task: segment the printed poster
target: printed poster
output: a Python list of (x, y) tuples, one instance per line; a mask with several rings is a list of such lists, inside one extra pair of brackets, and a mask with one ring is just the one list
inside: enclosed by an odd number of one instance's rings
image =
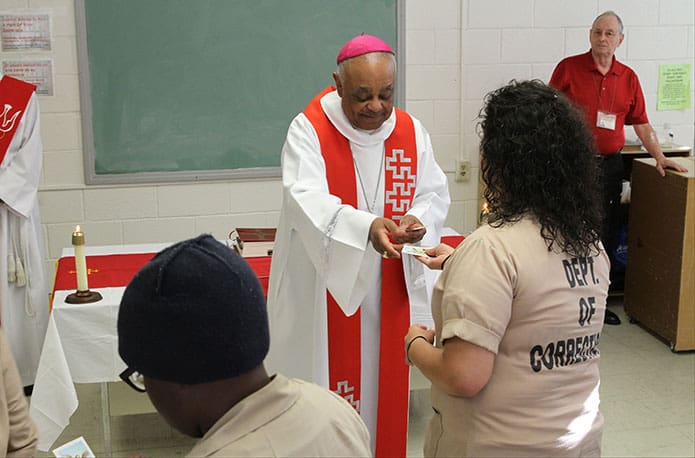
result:
[(54, 96), (53, 69), (53, 62), (49, 59), (42, 59), (40, 60), (17, 60), (13, 61), (9, 60), (2, 61), (2, 73), (30, 83), (36, 86), (36, 93), (39, 95), (50, 96)]
[(657, 100), (657, 110), (663, 111), (670, 110), (682, 110), (691, 108), (690, 92), (691, 70), (690, 64), (663, 64), (659, 66), (659, 74)]
[(2, 52), (15, 51), (51, 51), (50, 16), (47, 14), (2, 14), (0, 17), (0, 41)]

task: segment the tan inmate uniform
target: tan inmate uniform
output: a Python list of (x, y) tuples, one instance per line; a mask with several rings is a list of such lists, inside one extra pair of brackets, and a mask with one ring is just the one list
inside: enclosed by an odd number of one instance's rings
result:
[(439, 347), (443, 340), (456, 336), (497, 353), (490, 381), (475, 397), (467, 398), (450, 396), (433, 386), (432, 402), (435, 413), (425, 437), (425, 456), (599, 456), (604, 417), (599, 413), (599, 353), (597, 345), (602, 328), (609, 280), (609, 262), (605, 252), (591, 258), (572, 258), (564, 253), (550, 252), (540, 234), (540, 226), (527, 217), (516, 223), (494, 228), (484, 225), (465, 240), (447, 262), (434, 290), (432, 307)]
[(370, 456), (369, 433), (355, 409), (339, 396), (317, 385), (297, 379), (289, 379), (277, 373), (269, 384), (241, 401), (219, 419), (187, 456), (194, 457), (359, 457)]
[(14, 360), (10, 351), (9, 344), (3, 332), (0, 328), (0, 368), (2, 375), (0, 382), (0, 456), (11, 458), (16, 457), (34, 457), (38, 438), (36, 428), (28, 413), (28, 404), (24, 395), (22, 386)]

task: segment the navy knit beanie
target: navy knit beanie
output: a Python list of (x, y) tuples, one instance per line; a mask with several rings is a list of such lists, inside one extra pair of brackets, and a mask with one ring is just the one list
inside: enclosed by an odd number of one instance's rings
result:
[(257, 367), (263, 362), (269, 347), (269, 334), (266, 304), (262, 288), (254, 272), (242, 257), (209, 235), (202, 235), (196, 238), (180, 242), (161, 251), (138, 272), (127, 286), (121, 300), (118, 319), (119, 355), (128, 366), (146, 376), (160, 380), (189, 384), (204, 383), (237, 376)]

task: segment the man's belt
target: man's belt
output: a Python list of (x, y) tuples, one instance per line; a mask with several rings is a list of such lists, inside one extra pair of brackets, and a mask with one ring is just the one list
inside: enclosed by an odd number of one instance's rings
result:
[(620, 158), (621, 156), (620, 151), (618, 151), (614, 153), (601, 154), (603, 153), (597, 154), (595, 154), (595, 157), (602, 160), (607, 160), (611, 159)]

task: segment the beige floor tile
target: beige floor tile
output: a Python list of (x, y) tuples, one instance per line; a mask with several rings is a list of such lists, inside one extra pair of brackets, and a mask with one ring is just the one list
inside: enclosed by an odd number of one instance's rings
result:
[[(679, 425), (673, 425), (673, 428), (695, 443), (695, 424), (691, 423), (687, 423)], [(692, 455), (695, 456), (695, 454)]]
[(142, 449), (140, 448), (129, 450), (116, 451), (111, 455), (115, 458), (129, 458), (133, 456), (142, 456), (148, 458), (167, 458), (184, 457), (191, 447), (179, 447), (166, 447)]
[(408, 435), (407, 458), (421, 458), (423, 455), (423, 446), (424, 434), (428, 423), (432, 413), (429, 393), (429, 389), (420, 389), (411, 392), (410, 403), (409, 409), (410, 413)]
[(690, 392), (692, 396), (666, 395), (658, 399), (654, 398), (644, 400), (644, 405), (653, 412), (653, 415), (661, 420), (663, 425), (673, 425), (692, 424), (695, 417), (695, 398)]
[(691, 457), (695, 456), (695, 444), (690, 440), (685, 437), (678, 431), (672, 427), (667, 426), (657, 428), (638, 430), (634, 430), (628, 440), (627, 446), (631, 456), (638, 457)]

